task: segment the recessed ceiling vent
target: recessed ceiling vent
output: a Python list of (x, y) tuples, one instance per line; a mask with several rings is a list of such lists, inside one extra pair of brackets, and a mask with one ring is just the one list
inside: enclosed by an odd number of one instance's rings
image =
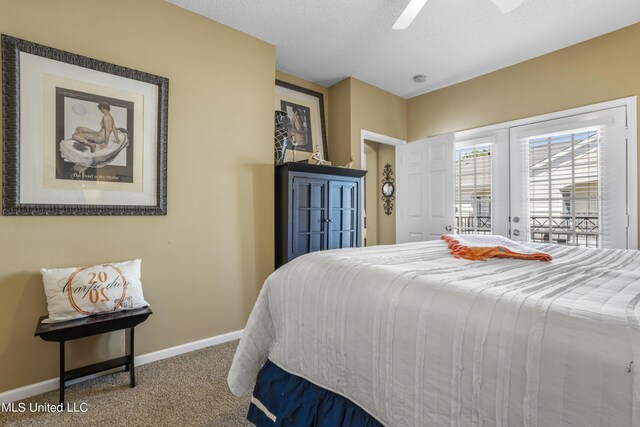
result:
[(413, 76), (413, 79), (415, 83), (422, 83), (426, 81), (426, 75), (422, 74), (418, 74), (418, 75)]

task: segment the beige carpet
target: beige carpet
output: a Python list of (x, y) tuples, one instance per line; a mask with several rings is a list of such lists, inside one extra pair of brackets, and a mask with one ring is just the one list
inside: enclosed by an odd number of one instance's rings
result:
[(93, 379), (67, 388), (65, 394), (65, 402), (78, 406), (85, 401), (87, 413), (55, 413), (29, 412), (30, 403), (58, 405), (58, 391), (50, 392), (24, 400), (27, 412), (21, 413), (0, 412), (0, 426), (9, 426), (170, 426), (174, 427), (189, 426), (233, 427), (238, 426), (252, 426), (245, 420), (249, 402), (248, 397), (237, 398), (230, 393), (226, 381), (227, 374), (238, 342), (234, 341), (137, 367), (136, 372), (136, 388), (129, 388), (129, 373), (122, 372)]

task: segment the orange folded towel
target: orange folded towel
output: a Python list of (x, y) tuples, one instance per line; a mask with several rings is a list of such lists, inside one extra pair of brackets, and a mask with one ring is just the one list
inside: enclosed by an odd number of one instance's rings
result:
[(509, 258), (529, 260), (552, 261), (552, 256), (547, 253), (533, 250), (519, 243), (499, 235), (480, 235), (470, 234), (468, 235), (442, 235), (441, 239), (447, 242), (451, 254), (455, 257), (470, 260), (486, 260), (489, 258)]

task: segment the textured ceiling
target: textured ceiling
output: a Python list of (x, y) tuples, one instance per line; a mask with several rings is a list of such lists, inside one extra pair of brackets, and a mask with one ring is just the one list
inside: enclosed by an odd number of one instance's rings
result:
[[(351, 76), (403, 97), (408, 98), (478, 76), (612, 31), (640, 21), (640, 0), (527, 0), (513, 12), (503, 15), (490, 0), (429, 0), (408, 30), (396, 31), (391, 28), (409, 0), (402, 0), (166, 0), (172, 3), (275, 45), (277, 66), (280, 70), (329, 87), (346, 77)], [(417, 74), (427, 74), (427, 81), (416, 85), (411, 78)]]

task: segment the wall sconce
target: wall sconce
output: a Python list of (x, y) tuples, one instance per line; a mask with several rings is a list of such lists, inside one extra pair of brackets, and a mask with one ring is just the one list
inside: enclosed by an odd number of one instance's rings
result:
[(393, 202), (395, 199), (395, 188), (393, 175), (393, 171), (391, 166), (388, 162), (384, 167), (381, 191), (382, 193), (382, 199), (384, 203), (383, 207), (386, 215), (391, 215), (393, 208)]

